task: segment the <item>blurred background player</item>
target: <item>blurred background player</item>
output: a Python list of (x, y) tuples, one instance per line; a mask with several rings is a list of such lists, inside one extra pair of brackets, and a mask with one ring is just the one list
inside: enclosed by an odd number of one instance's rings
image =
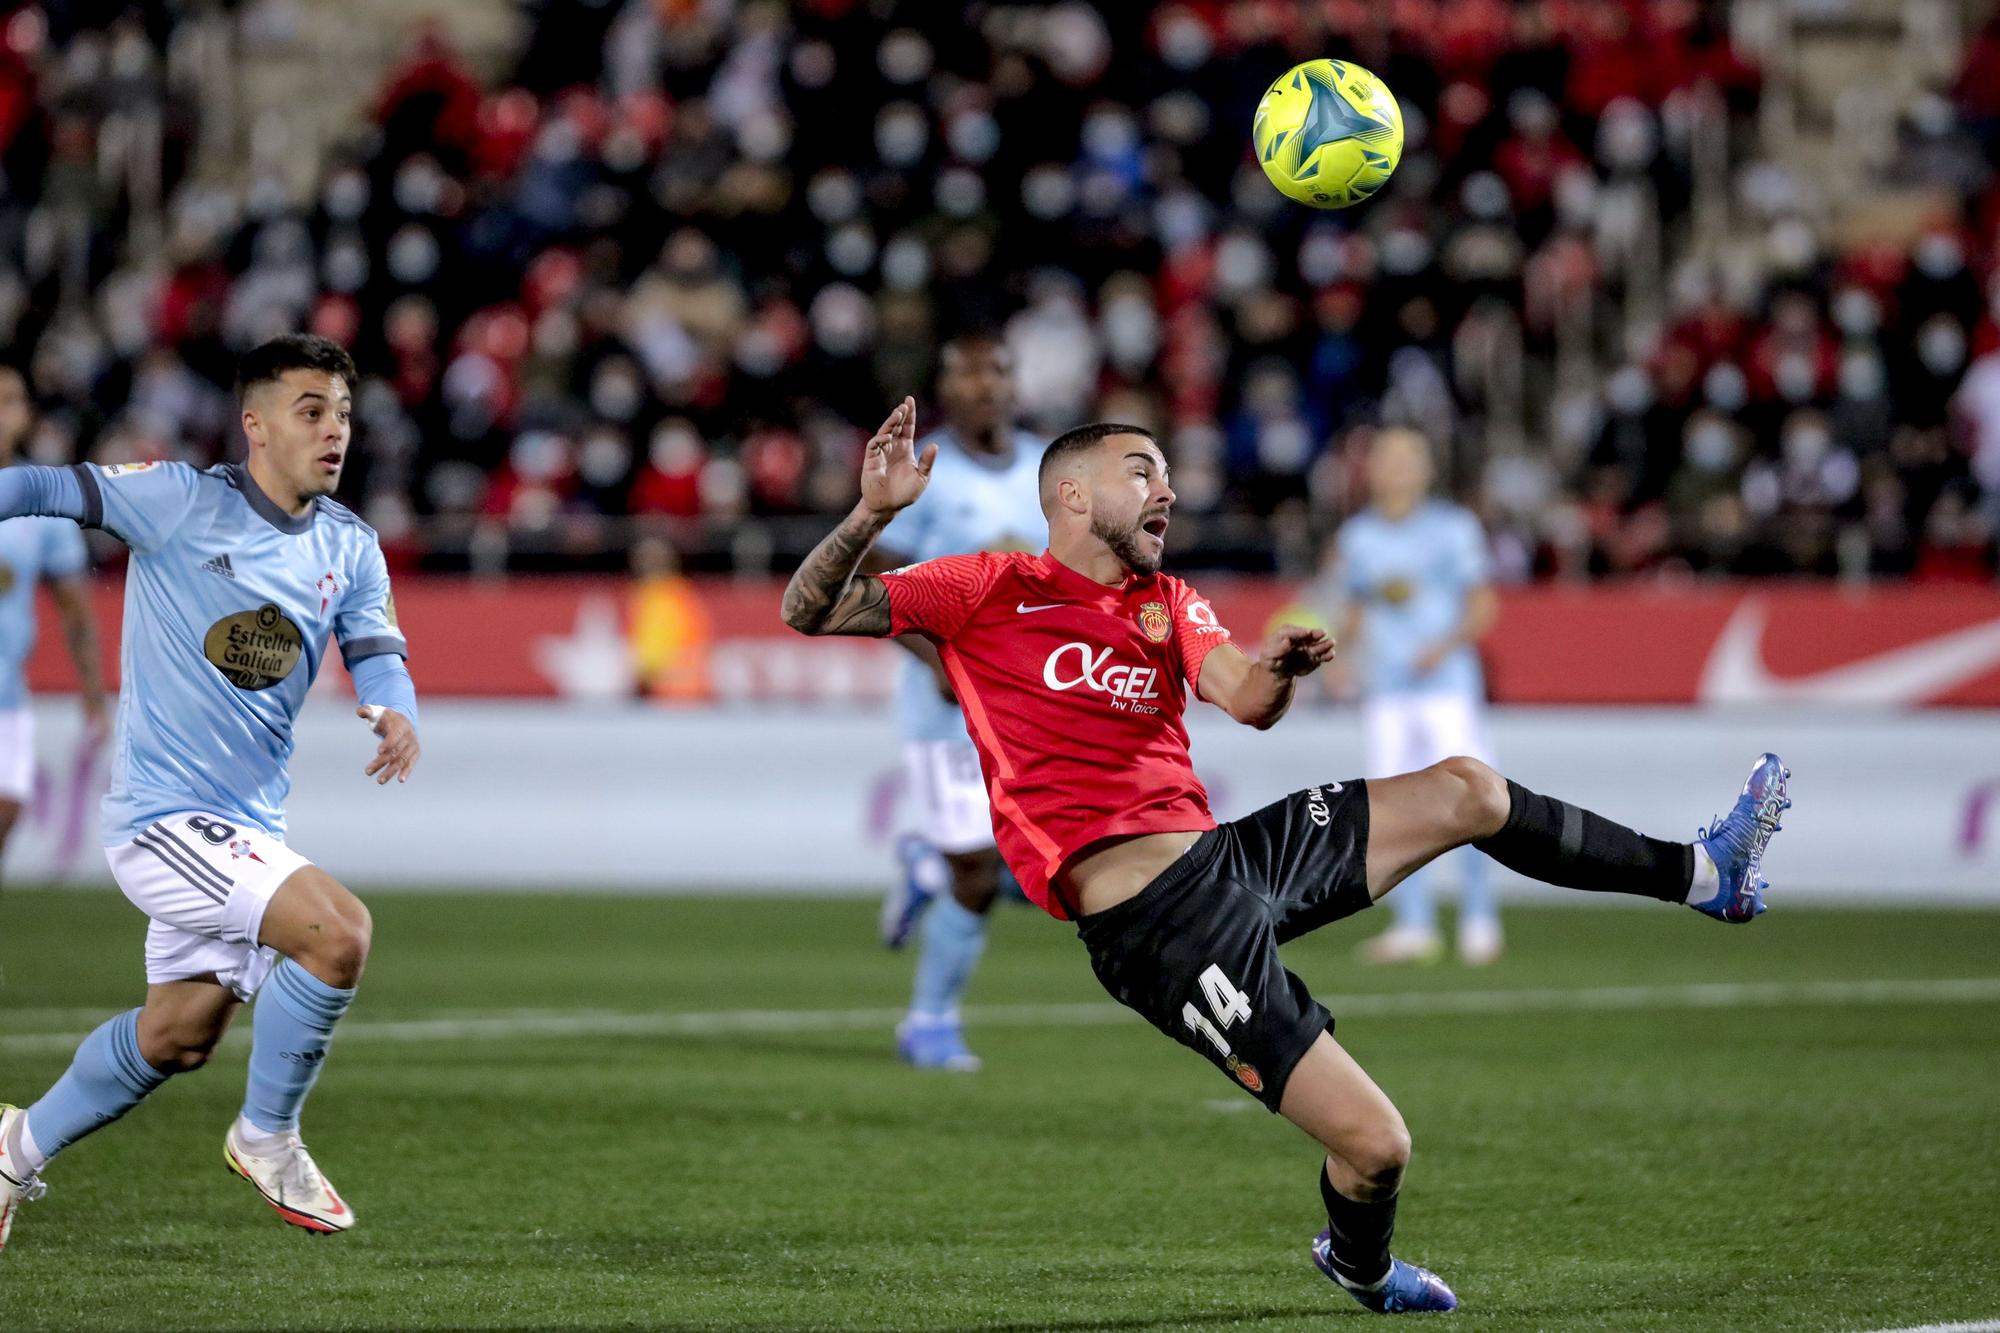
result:
[(204, 1065), (242, 1003), (257, 996), (245, 1101), (224, 1135), (225, 1159), (289, 1224), (321, 1234), (351, 1229), (356, 1215), (325, 1179), (299, 1137), (299, 1118), (360, 979), (372, 939), (369, 912), (349, 890), (285, 843), (293, 726), (331, 641), (339, 642), (361, 705), (381, 743), (365, 771), (380, 783), (405, 779), (417, 760), (416, 699), (377, 534), (333, 500), (350, 440), (354, 365), (344, 348), (323, 337), (289, 334), (257, 347), (241, 359), (237, 388), (250, 461), (200, 470), (180, 463), (27, 467), (0, 472), (0, 515), (63, 515), (118, 536), (134, 551), (125, 584), (119, 754), (102, 815), (106, 855), (119, 889), (151, 919), (145, 943), (146, 1002), (109, 1019), (82, 1041), (68, 1070), (27, 1110), (0, 1105), (0, 1247), (21, 1203), (41, 1196), (40, 1173), (51, 1157), (130, 1111), (172, 1076)]
[[(907, 782), (918, 812), (918, 832), (899, 844), (905, 875), (883, 904), (884, 941), (898, 948), (922, 919), (922, 932), (909, 1013), (897, 1029), (898, 1053), (913, 1066), (964, 1072), (978, 1070), (980, 1060), (965, 1046), (959, 1002), (986, 946), (987, 916), (999, 892), (1002, 875), (980, 763), (934, 643), (910, 634), (898, 640), (912, 655), (900, 678), (895, 710), (903, 737)], [(1014, 365), (1006, 344), (995, 334), (979, 332), (959, 335), (944, 346), (937, 388), (946, 423), (925, 442), (939, 446), (930, 484), (922, 499), (898, 515), (883, 539), (882, 570), (942, 556), (989, 551), (1035, 551), (1044, 525), (1037, 486), (1042, 441), (1015, 426)]]
[[(61, 618), (65, 641), (81, 683), (86, 747), (93, 749), (105, 738), (108, 720), (103, 692), (97, 629), (88, 593), (89, 556), (79, 527), (68, 519), (28, 515), (0, 522), (0, 854), (34, 788), (33, 720), (23, 671), (37, 635), (36, 583), (46, 582)], [(26, 443), (33, 424), (33, 407), (26, 378), (15, 367), (0, 364), (0, 467), (12, 466)]]
[[(1483, 720), (1485, 687), (1476, 645), (1496, 622), (1498, 599), (1493, 589), (1484, 533), (1477, 518), (1462, 507), (1429, 495), (1434, 473), (1430, 444), (1415, 430), (1392, 427), (1375, 436), (1365, 462), (1370, 506), (1347, 522), (1335, 537), (1334, 581), (1342, 607), (1337, 638), (1343, 649), (1357, 648), (1361, 709), (1371, 778), (1417, 771), (1457, 754), (1493, 763)], [(1442, 951), (1433, 896), (1434, 868), (1415, 871), (1392, 899), (1395, 923), (1363, 946), (1364, 956), (1378, 962), (1430, 960)], [(1467, 845), (1439, 859), (1455, 868), (1460, 886), (1458, 953), (1470, 965), (1490, 964), (1501, 954), (1502, 936), (1488, 862), (1479, 852)]]

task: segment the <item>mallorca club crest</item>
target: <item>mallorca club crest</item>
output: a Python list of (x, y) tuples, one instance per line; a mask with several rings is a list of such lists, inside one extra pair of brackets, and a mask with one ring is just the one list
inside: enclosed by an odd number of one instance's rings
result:
[(1137, 614), (1138, 625), (1153, 642), (1165, 642), (1171, 631), (1171, 616), (1164, 602), (1150, 601), (1142, 604)]
[(1254, 1094), (1262, 1092), (1263, 1084), (1260, 1075), (1255, 1067), (1232, 1053), (1226, 1058), (1226, 1066), (1229, 1072), (1237, 1078), (1245, 1088)]

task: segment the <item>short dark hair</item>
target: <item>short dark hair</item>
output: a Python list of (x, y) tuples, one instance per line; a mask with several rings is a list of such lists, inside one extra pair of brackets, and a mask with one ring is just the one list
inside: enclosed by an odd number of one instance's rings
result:
[(340, 376), (352, 391), (356, 386), (357, 370), (350, 353), (334, 340), (315, 334), (293, 333), (279, 336), (260, 345), (241, 357), (238, 363), (235, 390), (240, 404), (257, 385), (278, 381), (287, 371), (299, 369), (318, 371)]
[(1158, 444), (1154, 431), (1136, 425), (1113, 422), (1095, 422), (1076, 427), (1057, 436), (1047, 447), (1041, 459), (1038, 480), (1044, 483), (1056, 468), (1075, 456), (1095, 447), (1108, 438), (1120, 435), (1134, 435)]

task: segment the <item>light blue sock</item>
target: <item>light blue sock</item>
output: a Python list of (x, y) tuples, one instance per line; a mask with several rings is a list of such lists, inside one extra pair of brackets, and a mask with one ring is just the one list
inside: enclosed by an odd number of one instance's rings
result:
[(153, 1067), (141, 1055), (136, 1032), (138, 1008), (117, 1015), (94, 1030), (80, 1045), (69, 1069), (26, 1113), (27, 1130), (44, 1160), (98, 1129), (123, 1116), (171, 1076)]
[(1431, 868), (1427, 867), (1413, 873), (1396, 885), (1389, 897), (1393, 908), (1393, 924), (1397, 929), (1431, 932), (1436, 931), (1436, 911), (1431, 892)]
[(937, 1020), (956, 1014), (962, 994), (986, 947), (987, 918), (964, 907), (949, 893), (944, 893), (930, 909), (923, 924), (923, 941), (917, 965), (910, 1014), (915, 1019)]
[(320, 1072), (336, 1025), (355, 995), (355, 990), (330, 987), (288, 958), (271, 971), (256, 1000), (253, 1024), (253, 1040), (243, 1117), (266, 1134), (297, 1131), (300, 1111)]
[(1454, 851), (1461, 877), (1460, 898), (1460, 919), (1497, 921), (1498, 909), (1490, 859), (1470, 846)]

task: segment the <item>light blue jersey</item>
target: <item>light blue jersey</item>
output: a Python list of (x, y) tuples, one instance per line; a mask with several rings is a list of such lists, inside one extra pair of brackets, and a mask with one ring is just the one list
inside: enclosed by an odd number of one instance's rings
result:
[(29, 516), (0, 521), (0, 710), (11, 711), (25, 706), (28, 697), (23, 670), (37, 638), (36, 585), (42, 580), (79, 576), (88, 569), (88, 555), (80, 529), (69, 519)]
[(1431, 671), (1419, 675), (1414, 662), (1425, 649), (1450, 636), (1463, 620), (1469, 595), (1490, 581), (1490, 564), (1482, 525), (1467, 509), (1431, 499), (1396, 521), (1368, 509), (1342, 527), (1336, 541), (1339, 586), (1342, 596), (1362, 610), (1359, 681), (1365, 695), (1405, 692), (1451, 692), (1480, 696), (1485, 692), (1477, 653), (1469, 646), (1458, 647)]
[(350, 665), (380, 654), (407, 655), (376, 533), (342, 505), (321, 497), (303, 516), (293, 517), (262, 493), (241, 464), (201, 469), (166, 463), (76, 467), (83, 491), (84, 522), (124, 540), (134, 552), (126, 577), (118, 725), (112, 784), (103, 807), (106, 846), (128, 842), (159, 816), (199, 808), (283, 838), (294, 722), (333, 637)]
[[(948, 430), (929, 437), (940, 446), (928, 486), (919, 500), (897, 515), (880, 539), (880, 546), (914, 563), (942, 556), (992, 551), (1040, 552), (1045, 546), (1046, 520), (1040, 508), (1038, 473), (1044, 444), (1026, 431), (1014, 432), (1011, 457), (1002, 461), (964, 451)], [(897, 700), (897, 718), (906, 740), (967, 740), (966, 726), (958, 706), (940, 696), (932, 671), (913, 658), (904, 664)]]

